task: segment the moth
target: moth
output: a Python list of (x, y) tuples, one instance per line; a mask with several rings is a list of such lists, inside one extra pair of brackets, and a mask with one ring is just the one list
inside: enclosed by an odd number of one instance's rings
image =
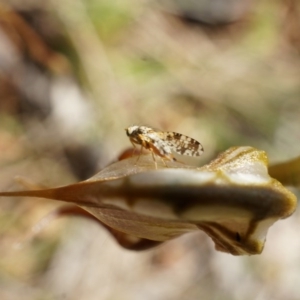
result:
[(139, 126), (135, 125), (129, 127), (125, 129), (126, 133), (135, 149), (136, 145), (141, 145), (141, 150), (136, 162), (138, 161), (141, 153), (144, 148), (150, 151), (154, 161), (157, 169), (157, 165), (155, 155), (161, 157), (166, 167), (165, 159), (166, 160), (174, 161), (177, 160), (173, 157), (172, 152), (182, 155), (193, 156), (200, 156), (204, 151), (203, 147), (200, 142), (190, 137), (174, 132), (170, 132), (158, 131), (146, 126)]

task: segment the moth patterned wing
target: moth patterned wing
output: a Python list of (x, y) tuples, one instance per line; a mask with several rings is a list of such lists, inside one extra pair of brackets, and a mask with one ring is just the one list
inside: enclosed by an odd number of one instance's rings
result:
[(170, 149), (176, 153), (181, 155), (192, 156), (201, 156), (204, 151), (202, 144), (196, 140), (190, 137), (174, 132), (161, 132), (162, 135), (163, 133), (163, 138), (162, 138), (165, 142), (170, 148)]
[(158, 132), (154, 131), (149, 134), (148, 133), (148, 138), (151, 139), (151, 144), (155, 147), (162, 157), (165, 156), (167, 156), (172, 153), (172, 150), (168, 142), (164, 139), (163, 132)]

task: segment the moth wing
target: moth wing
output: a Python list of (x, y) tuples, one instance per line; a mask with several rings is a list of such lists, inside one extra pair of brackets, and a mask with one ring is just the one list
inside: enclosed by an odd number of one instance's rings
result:
[(162, 138), (172, 151), (176, 153), (181, 155), (192, 156), (200, 156), (204, 151), (202, 144), (196, 140), (187, 136), (174, 132), (159, 132), (162, 136)]
[(151, 142), (152, 144), (162, 156), (166, 155), (171, 154), (172, 150), (168, 142), (163, 138), (162, 133), (163, 132), (152, 132), (154, 133), (148, 136), (151, 138)]

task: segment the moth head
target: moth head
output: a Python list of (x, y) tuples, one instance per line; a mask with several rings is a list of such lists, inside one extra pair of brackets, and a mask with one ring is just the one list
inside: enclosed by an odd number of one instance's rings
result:
[(125, 129), (127, 136), (131, 136), (133, 133), (134, 132), (138, 130), (139, 126), (135, 125), (131, 126)]

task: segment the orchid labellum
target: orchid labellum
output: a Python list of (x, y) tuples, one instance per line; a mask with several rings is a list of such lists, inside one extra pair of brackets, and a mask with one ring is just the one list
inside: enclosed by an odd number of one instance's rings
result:
[(174, 161), (169, 162), (167, 167), (160, 162), (156, 169), (150, 154), (142, 155), (136, 165), (136, 157), (129, 157), (110, 165), (88, 180), (67, 186), (47, 189), (9, 192), (1, 192), (0, 196), (37, 197), (63, 201), (74, 205), (61, 208), (59, 213), (84, 216), (95, 220), (105, 227), (124, 248), (138, 250), (150, 248), (163, 242), (177, 237), (188, 232), (203, 230), (213, 239), (217, 250), (237, 255), (250, 255), (262, 253), (268, 228), (276, 221), (290, 216), (296, 208), (296, 197), (278, 181), (268, 175), (267, 158), (265, 152), (249, 147), (233, 147), (221, 154), (209, 164), (199, 168), (190, 166)]

